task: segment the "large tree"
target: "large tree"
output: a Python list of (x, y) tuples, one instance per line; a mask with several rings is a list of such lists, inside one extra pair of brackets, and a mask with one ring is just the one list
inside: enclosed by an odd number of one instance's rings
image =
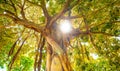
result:
[[(91, 70), (95, 70), (100, 71), (101, 69), (110, 71), (111, 70), (120, 70), (119, 66), (120, 64), (119, 57), (120, 59), (120, 42), (119, 38), (120, 34), (120, 1), (118, 0), (0, 0), (0, 65), (1, 67), (8, 63), (8, 70), (19, 71), (32, 71), (31, 66), (34, 66), (34, 71), (46, 70), (47, 71), (71, 71), (75, 70), (76, 71), (87, 70), (87, 71)], [(71, 28), (70, 32), (65, 33), (59, 29), (61, 24), (65, 24), (64, 21), (65, 21), (69, 22), (71, 26), (70, 28)], [(101, 65), (99, 61), (95, 61), (98, 63), (98, 66), (94, 65), (94, 60), (89, 56), (93, 55), (90, 53), (95, 53), (99, 55), (101, 62), (105, 62), (107, 66)], [(67, 27), (63, 29), (66, 30), (68, 26)], [(93, 68), (95, 67), (96, 69)]]

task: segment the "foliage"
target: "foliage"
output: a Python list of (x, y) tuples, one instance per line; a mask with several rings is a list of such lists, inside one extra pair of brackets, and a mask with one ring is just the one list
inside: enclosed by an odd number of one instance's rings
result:
[[(41, 71), (45, 71), (47, 67), (47, 52), (55, 54), (59, 53), (56, 51), (62, 51), (62, 47), (60, 50), (59, 42), (58, 40), (65, 42), (65, 44), (63, 43), (66, 47), (65, 48), (68, 55), (68, 60), (70, 60), (71, 67), (73, 68), (73, 71), (118, 71), (120, 70), (119, 65), (120, 67), (120, 2), (119, 0), (0, 0), (0, 68), (4, 68), (5, 65), (8, 69), (8, 70), (17, 71), (32, 71), (37, 68), (37, 69), (41, 68)], [(61, 33), (58, 27), (59, 26), (59, 22), (65, 19), (69, 20), (71, 21), (73, 28), (72, 26), (73, 31), (69, 34), (61, 34)], [(90, 54), (94, 54), (98, 55), (98, 59), (94, 59), (94, 57)], [(55, 47), (50, 51), (48, 47), (50, 45)], [(52, 38), (51, 41), (48, 42), (47, 37)], [(68, 5), (66, 5), (67, 1), (68, 1)], [(61, 40), (61, 37), (65, 37), (63, 38)], [(51, 57), (53, 57), (52, 54)], [(52, 19), (52, 24), (51, 22)], [(64, 57), (63, 60), (64, 62)]]

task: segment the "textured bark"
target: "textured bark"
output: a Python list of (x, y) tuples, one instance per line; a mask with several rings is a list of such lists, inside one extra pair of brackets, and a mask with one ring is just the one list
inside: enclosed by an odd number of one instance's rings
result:
[(61, 60), (60, 60), (58, 55), (57, 54), (53, 54), (52, 59), (51, 67), (51, 71), (55, 71), (55, 70), (59, 71), (63, 71), (63, 66), (62, 68)]
[(47, 58), (46, 63), (46, 71), (51, 71), (51, 67), (52, 55), (52, 49), (50, 45), (48, 43), (48, 46), (46, 50), (47, 50), (47, 55), (46, 60)]

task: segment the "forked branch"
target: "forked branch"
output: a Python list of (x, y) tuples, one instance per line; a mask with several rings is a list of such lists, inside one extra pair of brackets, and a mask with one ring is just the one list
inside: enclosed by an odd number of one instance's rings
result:
[(71, 0), (67, 0), (63, 8), (58, 14), (54, 16), (50, 22), (49, 27), (59, 18), (66, 12), (66, 10), (70, 4)]

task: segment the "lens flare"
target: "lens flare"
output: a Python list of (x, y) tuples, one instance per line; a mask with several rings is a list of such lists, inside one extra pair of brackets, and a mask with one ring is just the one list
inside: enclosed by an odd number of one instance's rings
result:
[(69, 20), (63, 20), (65, 21), (61, 21), (60, 24), (60, 30), (64, 33), (69, 33), (72, 29), (72, 28), (71, 24)]

